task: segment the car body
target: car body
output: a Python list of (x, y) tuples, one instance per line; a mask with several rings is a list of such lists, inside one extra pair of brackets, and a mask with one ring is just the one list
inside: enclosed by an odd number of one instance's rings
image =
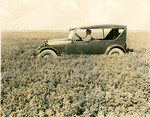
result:
[[(51, 39), (46, 41), (44, 45), (43, 45), (38, 48), (40, 55), (39, 53), (39, 57), (46, 55), (47, 52), (43, 52), (46, 50), (50, 50), (52, 51), (57, 55), (61, 55), (62, 53), (71, 54), (82, 54), (80, 53), (87, 54), (110, 54), (110, 51), (113, 49), (120, 51), (116, 53), (126, 53), (126, 39), (127, 27), (123, 25), (105, 24), (107, 25), (102, 25), (84, 26), (80, 27), (72, 28), (69, 30), (70, 32), (67, 38), (57, 39)], [(84, 39), (80, 40), (78, 38), (75, 34), (79, 33), (83, 35), (85, 30), (90, 30), (92, 31), (91, 36), (93, 33), (93, 40), (89, 41), (84, 41)], [(82, 30), (83, 31), (79, 32), (78, 31)], [(84, 38), (82, 35), (81, 38)], [(44, 53), (46, 54), (41, 54)], [(95, 36), (96, 35), (98, 36)]]

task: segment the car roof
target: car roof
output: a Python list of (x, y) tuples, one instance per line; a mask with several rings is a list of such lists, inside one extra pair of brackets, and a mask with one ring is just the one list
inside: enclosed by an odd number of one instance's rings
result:
[(71, 30), (84, 29), (101, 29), (106, 28), (119, 29), (124, 29), (128, 27), (124, 25), (108, 24), (103, 24), (105, 25), (94, 25), (84, 26), (72, 28), (69, 29)]

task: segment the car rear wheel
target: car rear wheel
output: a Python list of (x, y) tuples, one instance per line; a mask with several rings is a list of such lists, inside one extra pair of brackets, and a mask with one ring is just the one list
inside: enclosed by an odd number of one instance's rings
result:
[(57, 54), (52, 50), (45, 50), (41, 52), (38, 56), (39, 59), (45, 59), (56, 58), (57, 56)]
[(110, 51), (108, 54), (109, 55), (118, 56), (119, 55), (123, 55), (124, 53), (121, 49), (117, 48), (115, 48), (111, 50)]

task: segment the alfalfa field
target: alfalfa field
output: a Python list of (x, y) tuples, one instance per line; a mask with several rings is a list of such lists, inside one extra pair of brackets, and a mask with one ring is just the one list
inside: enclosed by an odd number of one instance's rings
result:
[(27, 31), (23, 32), (7, 31), (2, 31), (1, 48), (1, 116), (20, 117), (36, 116), (45, 117), (69, 117), (73, 116), (80, 117), (140, 117), (146, 117), (150, 116), (150, 32), (134, 31), (128, 31), (127, 36), (127, 46), (130, 51), (122, 56), (92, 55), (66, 55), (64, 54), (56, 59), (45, 61), (37, 61), (37, 48), (42, 44), (44, 40), (54, 38), (62, 38), (67, 36), (69, 32), (61, 31), (62, 32), (54, 31)]

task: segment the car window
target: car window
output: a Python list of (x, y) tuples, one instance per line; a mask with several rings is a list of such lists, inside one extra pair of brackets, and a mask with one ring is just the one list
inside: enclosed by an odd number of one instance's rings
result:
[(73, 30), (71, 30), (68, 36), (69, 39), (73, 39), (73, 36), (75, 31)]
[(98, 39), (103, 39), (103, 30), (101, 29), (93, 29), (91, 30), (92, 32), (91, 33), (93, 37), (93, 38)]
[[(103, 40), (103, 39), (106, 40), (111, 40), (116, 38), (120, 33), (119, 34), (118, 29), (113, 29), (110, 28), (106, 29), (93, 29), (92, 31), (92, 35), (95, 39), (100, 40), (98, 39)], [(115, 36), (116, 36), (116, 37), (115, 38)]]
[(119, 29), (119, 34), (121, 34), (124, 30), (125, 29)]
[(104, 29), (104, 38), (106, 38), (108, 34), (109, 34), (112, 29)]

